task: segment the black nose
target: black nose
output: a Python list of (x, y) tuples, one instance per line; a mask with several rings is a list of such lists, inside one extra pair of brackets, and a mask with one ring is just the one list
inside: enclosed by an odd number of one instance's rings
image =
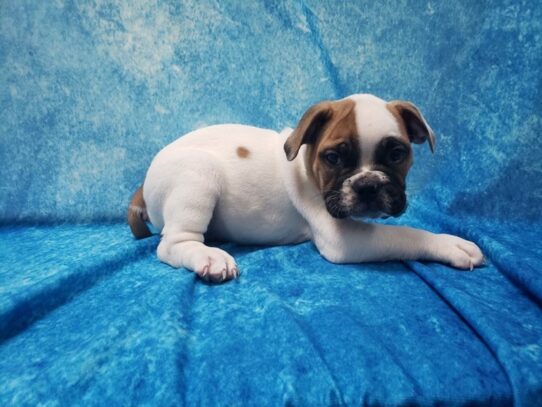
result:
[(373, 182), (369, 182), (361, 180), (358, 180), (352, 184), (353, 190), (363, 199), (367, 200), (375, 198), (381, 188), (382, 184)]

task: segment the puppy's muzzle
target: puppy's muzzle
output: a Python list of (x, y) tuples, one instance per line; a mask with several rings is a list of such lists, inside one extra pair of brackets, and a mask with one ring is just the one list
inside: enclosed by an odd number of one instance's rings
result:
[(361, 178), (352, 183), (352, 189), (358, 194), (358, 199), (362, 202), (368, 202), (373, 201), (378, 195), (380, 191), (385, 184), (377, 180), (366, 180), (365, 178)]
[(388, 176), (378, 172), (364, 174), (353, 181), (351, 187), (356, 195), (358, 207), (363, 212), (393, 216), (398, 216), (402, 214), (406, 208), (406, 198), (404, 190), (400, 184), (391, 180)]

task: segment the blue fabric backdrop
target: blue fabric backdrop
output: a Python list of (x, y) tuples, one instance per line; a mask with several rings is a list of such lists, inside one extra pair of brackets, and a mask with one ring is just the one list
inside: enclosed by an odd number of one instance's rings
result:
[[(542, 86), (542, 3), (535, 1), (409, 1), (379, 2), (155, 0), (33, 1), (1, 1), (0, 5), (0, 405), (11, 404), (240, 404), (444, 404), (541, 405), (542, 396), (542, 216)], [(409, 178), (411, 207), (400, 222), (475, 239), (488, 257), (488, 267), (464, 274), (441, 265), (417, 262), (335, 266), (323, 261), (311, 244), (272, 248), (225, 246), (235, 255), (244, 274), (240, 280), (220, 286), (207, 286), (185, 270), (174, 270), (156, 260), (157, 236), (136, 243), (122, 221), (131, 194), (142, 181), (149, 162), (160, 148), (189, 130), (215, 123), (236, 122), (278, 129), (295, 124), (306, 108), (317, 101), (365, 91), (387, 99), (406, 99), (418, 104), (438, 136), (435, 156), (424, 146), (415, 148), (416, 162)]]

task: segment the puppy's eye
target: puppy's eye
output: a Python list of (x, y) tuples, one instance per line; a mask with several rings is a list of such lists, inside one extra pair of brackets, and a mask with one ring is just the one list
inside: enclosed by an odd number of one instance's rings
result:
[(403, 148), (397, 147), (392, 149), (389, 153), (388, 157), (391, 163), (398, 164), (404, 161), (407, 155), (407, 153)]
[(340, 161), (340, 157), (338, 153), (334, 151), (329, 151), (325, 153), (324, 157), (327, 163), (333, 166), (334, 166), (338, 165)]

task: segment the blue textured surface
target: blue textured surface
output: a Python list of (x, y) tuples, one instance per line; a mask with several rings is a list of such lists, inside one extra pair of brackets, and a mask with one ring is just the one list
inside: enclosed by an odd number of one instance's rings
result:
[[(233, 405), (241, 401), (253, 405), (447, 403), (539, 405), (542, 398), (542, 213), (542, 88), (542, 6), (536, 1), (377, 2), (257, 1), (97, 1), (3, 1), (0, 6), (0, 175), (0, 370), (0, 405), (147, 404)], [(336, 266), (323, 261), (310, 243), (287, 247), (266, 248), (227, 246), (244, 273), (240, 280), (220, 286), (205, 285), (189, 272), (170, 268), (156, 260), (157, 237), (135, 243), (121, 221), (131, 193), (140, 184), (150, 160), (161, 147), (186, 131), (212, 123), (237, 122), (279, 129), (294, 125), (304, 110), (315, 101), (368, 91), (387, 99), (401, 98), (416, 102), (438, 135), (435, 157), (424, 147), (416, 149), (416, 163), (409, 178), (411, 206), (401, 222), (467, 237), (480, 244), (489, 260), (487, 267), (465, 274), (441, 265), (414, 262)], [(47, 226), (61, 221), (91, 223)]]

